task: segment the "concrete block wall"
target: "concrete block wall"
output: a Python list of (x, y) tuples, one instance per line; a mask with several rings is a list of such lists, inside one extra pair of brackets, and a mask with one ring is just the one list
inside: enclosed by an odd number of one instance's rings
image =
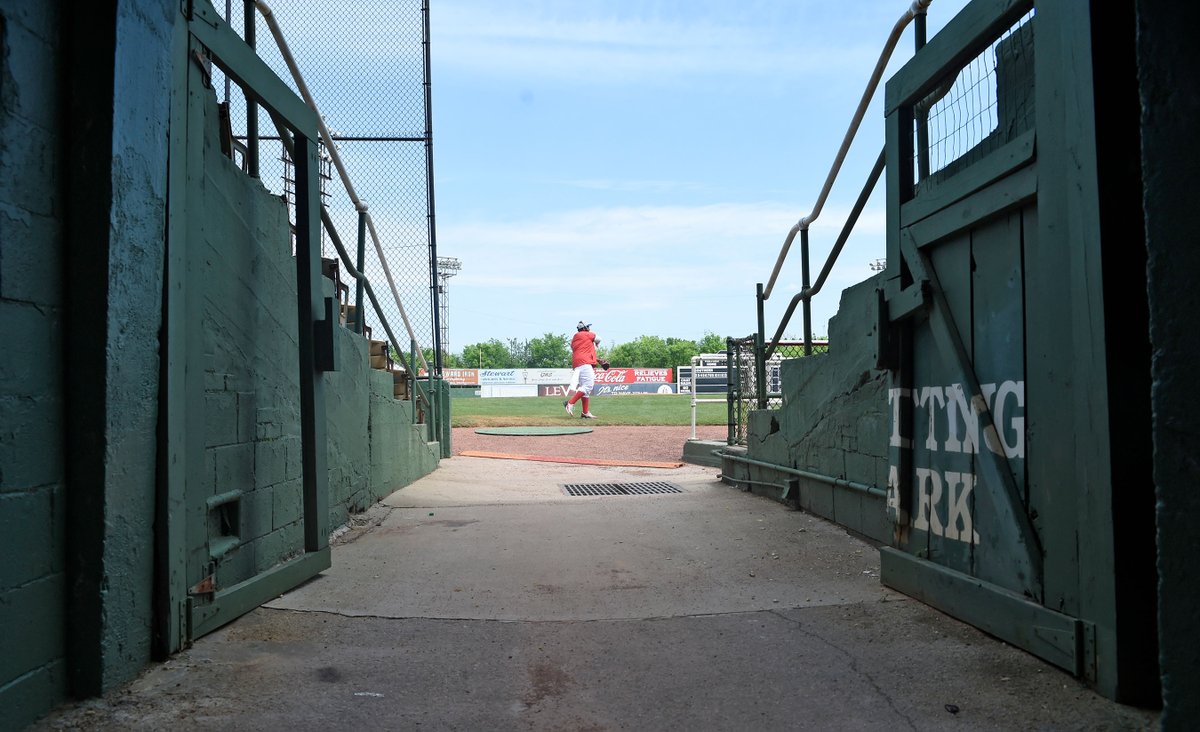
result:
[[(837, 315), (830, 322), (830, 352), (782, 362), (783, 407), (750, 413), (746, 457), (887, 489), (889, 418), (887, 403), (887, 372), (875, 370), (876, 276), (843, 291)], [(883, 500), (818, 481), (801, 479), (799, 506), (879, 541), (889, 541), (891, 530)], [(726, 461), (725, 471), (736, 477), (781, 483), (789, 477), (783, 473)], [(778, 495), (778, 490), (751, 489)]]
[(325, 373), (326, 430), (329, 502), (329, 525), (336, 528), (346, 523), (351, 514), (363, 511), (375, 502), (369, 483), (370, 443), (369, 425), (370, 373), (367, 339), (346, 329), (335, 329), (336, 346), (339, 350), (338, 371)]
[(59, 75), (57, 3), (0, 3), (0, 344), (0, 524), (0, 693), (1, 727), (14, 722), (18, 727), (66, 695), (64, 619), (65, 577), (65, 509), (63, 309), (64, 287), (62, 275), (64, 212), (61, 179)]
[(389, 372), (370, 370), (370, 474), (368, 482), (371, 502), (376, 501), (436, 469), (441, 453), (439, 443), (428, 441), (428, 427), (423, 424), (414, 426), (414, 403), (410, 401), (398, 401), (393, 398), (393, 380)]
[[(72, 590), (67, 632), (73, 694), (102, 693), (133, 677), (151, 659), (154, 624), (154, 551), (158, 470), (159, 362), (165, 255), (163, 235), (167, 225), (167, 140), (170, 126), (171, 40), (179, 5), (171, 0), (122, 0), (114, 4), (100, 3), (81, 13), (79, 4), (63, 3), (62, 21), (74, 26), (69, 46), (78, 54), (79, 41), (104, 33), (112, 59), (83, 74), (81, 68), (107, 52), (83, 53), (63, 72), (73, 85), (68, 91), (70, 148), (64, 164), (69, 181), (68, 220), (69, 343), (64, 344), (62, 359), (72, 365), (65, 383), (68, 400), (68, 562)], [(104, 31), (84, 20), (92, 12), (113, 25)], [(92, 257), (98, 250), (105, 258), (101, 269)], [(107, 146), (96, 137), (101, 129), (108, 135)], [(96, 88), (84, 95), (80, 84)]]
[(202, 251), (192, 252), (189, 286), (201, 291), (205, 387), (204, 397), (205, 471), (202, 481), (206, 497), (238, 491), (237, 528), (223, 527), (211, 512), (208, 523), (210, 543), (233, 530), (240, 544), (216, 560), (218, 586), (229, 587), (281, 562), (303, 544), (295, 270), (287, 207), (281, 198), (268, 194), (258, 182), (245, 176), (220, 150), (214, 96), (209, 98), (205, 136), (205, 182), (200, 209), (204, 211)]
[(363, 511), (386, 496), (436, 469), (440, 458), (438, 442), (428, 442), (428, 425), (414, 423), (414, 402), (394, 399), (394, 378), (389, 372), (369, 367), (367, 340), (344, 328), (336, 331), (340, 370), (325, 374), (330, 509), (329, 522), (331, 527), (343, 526), (352, 514)]
[[(133, 677), (150, 661), (155, 629), (156, 499), (159, 493), (159, 410), (176, 413), (188, 404), (162, 404), (159, 388), (173, 36), (180, 6), (171, 0), (128, 0), (68, 7), (65, 3), (0, 0), (0, 362), (0, 718), (0, 727), (20, 729), (67, 697), (104, 693)], [(195, 263), (203, 316), (187, 326), (200, 344), (193, 367), (202, 373), (204, 458), (198, 482), (206, 497), (235, 489), (242, 493), (237, 520), (242, 546), (224, 555), (222, 585), (271, 566), (299, 546), (301, 501), (294, 270), (284, 205), (215, 151), (216, 127), (209, 121), (206, 201), (197, 202), (207, 237)], [(391, 399), (391, 385), (370, 377), (363, 340), (339, 332), (342, 370), (329, 376), (331, 527), (438, 463), (408, 405)]]
[[(295, 262), (292, 256), (287, 210), (281, 198), (267, 193), (258, 182), (245, 176), (218, 148), (215, 99), (211, 97), (206, 117), (205, 251), (196, 258), (194, 286), (202, 288), (204, 302), (206, 495), (220, 495), (232, 490), (241, 492), (238, 520), (241, 544), (218, 560), (219, 585), (228, 586), (280, 563), (302, 546), (302, 498), (297, 356)], [(413, 424), (411, 403), (394, 400), (392, 374), (369, 368), (368, 341), (344, 328), (336, 328), (337, 371), (324, 373), (330, 528), (337, 528), (384, 496), (437, 468), (437, 452), (422, 439), (426, 428)], [(210, 533), (223, 530), (210, 521)], [(329, 295), (332, 283), (323, 281)]]

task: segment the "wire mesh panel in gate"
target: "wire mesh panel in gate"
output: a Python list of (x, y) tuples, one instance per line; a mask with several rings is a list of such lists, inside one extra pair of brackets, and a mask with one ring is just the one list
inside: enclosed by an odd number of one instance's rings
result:
[(945, 79), (916, 110), (920, 128), (922, 113), (928, 136), (927, 148), (918, 139), (914, 149), (917, 182), (929, 176), (935, 181), (944, 179), (1034, 126), (1034, 104), (1032, 86), (1026, 82), (1032, 75), (1034, 11), (1030, 11), (980, 54)]

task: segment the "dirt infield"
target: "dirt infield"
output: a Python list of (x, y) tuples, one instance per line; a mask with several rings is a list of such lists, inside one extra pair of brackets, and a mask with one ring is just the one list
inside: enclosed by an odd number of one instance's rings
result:
[[(542, 436), (481, 435), (475, 433), (475, 428), (453, 428), (452, 433), (452, 454), (459, 455), (466, 451), (480, 451), (524, 455), (536, 455), (610, 460), (614, 459), (665, 462), (678, 461), (682, 458), (683, 445), (691, 436), (691, 428), (687, 426), (606, 426), (588, 422), (593, 432), (574, 435)], [(697, 439), (722, 440), (726, 437), (726, 426), (697, 426)]]

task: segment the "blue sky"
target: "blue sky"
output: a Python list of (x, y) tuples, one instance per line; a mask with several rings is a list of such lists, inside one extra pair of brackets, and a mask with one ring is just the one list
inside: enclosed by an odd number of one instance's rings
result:
[[(463, 270), (449, 281), (450, 350), (491, 338), (522, 339), (572, 331), (577, 320), (589, 320), (608, 346), (644, 335), (697, 339), (705, 333), (745, 336), (755, 329), (754, 283), (767, 281), (789, 227), (810, 212), (887, 35), (908, 5), (894, 0), (856, 0), (852, 3), (679, 0), (668, 2), (621, 0), (457, 0), (431, 3), (435, 180), (438, 254), (460, 258)], [(814, 273), (819, 270), (884, 140), (880, 93), (869, 111), (840, 178), (811, 233)], [(871, 275), (869, 263), (885, 255), (882, 183), (814, 307), (813, 334), (825, 335), (842, 289)], [(767, 304), (768, 329), (774, 330), (790, 297), (799, 290), (800, 262), (796, 245)], [(962, 8), (965, 0), (935, 0), (929, 11), (930, 36)], [(889, 74), (912, 55), (911, 30), (900, 40)], [(787, 334), (802, 336), (798, 315)]]

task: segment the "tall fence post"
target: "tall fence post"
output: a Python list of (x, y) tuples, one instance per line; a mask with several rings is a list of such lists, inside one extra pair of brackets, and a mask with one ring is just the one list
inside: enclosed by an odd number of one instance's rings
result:
[[(929, 176), (929, 165), (930, 167), (928, 124), (929, 108), (922, 105), (916, 119), (918, 178), (923, 180)], [(914, 17), (914, 33), (915, 51), (920, 52), (927, 40), (927, 14), (925, 8), (920, 8)]]
[(438, 413), (440, 422), (441, 452), (442, 457), (447, 458), (452, 456), (451, 441), (452, 437), (451, 422), (450, 385), (448, 381), (439, 377), (438, 384), (438, 390), (441, 397), (439, 402), (440, 406)]
[[(736, 445), (736, 418), (734, 406), (735, 399), (740, 398), (738, 387), (738, 373), (740, 369), (740, 351), (735, 348), (735, 340), (731, 337), (726, 337), (726, 365), (727, 427), (727, 445)], [(695, 373), (693, 369), (693, 390), (695, 382)]]
[(754, 354), (755, 364), (755, 389), (758, 409), (767, 409), (767, 395), (765, 389), (766, 368), (765, 357), (765, 330), (763, 284), (757, 283), (757, 313), (758, 327), (755, 336)]
[[(366, 232), (367, 206), (365, 202), (360, 202), (358, 208), (358, 231), (356, 267), (359, 273), (364, 271)], [(364, 287), (362, 279), (356, 279), (355, 317), (354, 332), (361, 335), (364, 333), (364, 326), (363, 293)]]
[[(809, 229), (806, 227), (801, 230), (802, 283), (802, 291), (807, 293), (810, 289), (811, 284), (810, 277), (809, 234)], [(812, 355), (811, 310), (811, 295), (806, 295), (803, 300), (803, 319), (805, 356)]]
[[(247, 140), (246, 163), (248, 176), (256, 179), (260, 177), (259, 152), (259, 119), (257, 102), (248, 97), (246, 101), (247, 127)], [(256, 17), (254, 0), (244, 0), (244, 41), (252, 49), (256, 49)]]

